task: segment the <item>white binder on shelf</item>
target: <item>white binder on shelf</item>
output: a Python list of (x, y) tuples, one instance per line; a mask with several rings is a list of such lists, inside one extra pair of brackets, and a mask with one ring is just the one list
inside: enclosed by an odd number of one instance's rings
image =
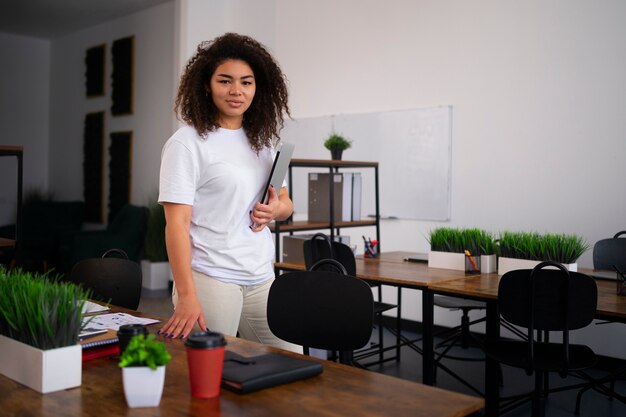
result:
[(357, 221), (361, 220), (361, 202), (362, 178), (361, 173), (352, 173), (352, 206), (351, 221)]
[(341, 217), (342, 221), (352, 221), (352, 204), (353, 198), (352, 191), (352, 187), (353, 173), (343, 173), (342, 196), (342, 215)]

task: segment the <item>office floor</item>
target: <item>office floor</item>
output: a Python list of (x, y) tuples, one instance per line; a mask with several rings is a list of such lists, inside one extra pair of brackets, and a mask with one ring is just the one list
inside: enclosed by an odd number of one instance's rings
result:
[[(413, 381), (421, 382), (421, 355), (407, 346), (402, 347), (400, 362), (390, 361), (369, 367), (370, 370)], [(604, 396), (591, 390), (583, 395), (580, 416), (585, 417), (621, 417), (626, 416), (626, 405), (616, 400), (610, 401)], [(138, 310), (147, 314), (152, 314), (162, 317), (169, 317), (172, 312), (172, 305), (169, 290), (149, 291), (144, 289)], [(577, 391), (574, 390), (551, 394), (547, 403), (546, 417), (573, 417)], [(522, 370), (507, 367), (503, 367), (503, 387), (500, 395), (512, 395), (532, 390), (533, 377), (527, 377)], [(484, 386), (483, 377), (483, 370), (484, 362), (480, 361), (471, 362), (465, 361), (445, 360), (444, 364), (467, 380), (470, 384), (482, 391)], [(449, 390), (475, 395), (473, 391), (439, 369), (437, 375), (437, 386)], [(507, 413), (506, 417), (521, 417), (530, 416), (530, 404), (528, 403)], [(580, 382), (571, 376), (563, 380), (557, 376), (552, 376), (550, 382), (552, 387)], [(454, 351), (459, 355), (477, 358), (481, 357), (481, 351), (475, 347), (464, 350), (458, 348)], [(620, 380), (616, 385), (617, 392), (626, 393), (626, 381)], [(395, 337), (385, 330), (385, 343), (391, 346), (395, 341)], [(593, 376), (600, 376), (605, 374), (605, 370), (595, 369), (590, 372)], [(410, 339), (418, 338), (418, 334), (406, 332), (403, 334)], [(373, 337), (378, 333), (374, 332)]]

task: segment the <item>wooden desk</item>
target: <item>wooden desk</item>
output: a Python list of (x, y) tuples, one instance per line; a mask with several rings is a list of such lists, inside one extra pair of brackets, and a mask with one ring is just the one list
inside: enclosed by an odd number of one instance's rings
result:
[[(322, 416), (326, 417), (353, 416), (365, 417), (387, 415), (397, 417), (405, 416), (418, 417), (462, 417), (481, 409), (484, 405), (484, 400), (340, 364), (320, 360), (324, 365), (324, 372), (319, 376), (241, 396), (223, 389), (218, 399), (206, 400), (191, 398), (186, 355), (182, 341), (166, 339), (158, 335), (159, 340), (164, 340), (172, 358), (166, 369), (165, 384), (160, 407), (131, 409), (127, 407), (123, 392), (121, 370), (117, 367), (118, 359), (114, 357), (94, 359), (83, 364), (82, 386), (73, 389), (42, 395), (0, 375), (0, 408), (2, 415), (107, 417), (172, 416), (271, 417)], [(253, 356), (277, 350), (286, 355), (301, 356), (256, 343), (228, 337), (228, 349), (246, 356)]]
[(11, 248), (15, 247), (15, 240), (11, 239), (4, 238), (0, 237), (0, 248), (6, 247)]
[[(402, 261), (411, 252), (398, 252), (384, 253), (381, 258), (370, 258), (356, 257), (356, 264), (357, 278), (368, 280), (387, 285), (394, 285), (407, 288), (420, 289), (426, 288), (434, 283), (464, 278), (467, 276), (463, 271), (458, 271), (432, 268), (428, 268), (427, 263), (418, 263)], [(301, 271), (306, 269), (303, 263), (287, 263), (281, 262), (275, 264), (275, 268), (283, 270)]]
[[(494, 273), (467, 277), (467, 279), (443, 281), (435, 283), (429, 286), (429, 290), (438, 293), (456, 296), (460, 296), (485, 301), (496, 301), (498, 294), (498, 287), (501, 277)], [(616, 295), (616, 282), (612, 280), (596, 279), (596, 283), (598, 291), (598, 300), (596, 312), (596, 318), (626, 323), (626, 297)], [(580, 271), (584, 273), (585, 269)]]
[[(486, 338), (494, 339), (499, 336), (499, 316), (497, 306), (498, 286), (501, 277), (493, 273), (468, 277), (461, 280), (454, 280), (435, 283), (429, 287), (427, 291), (431, 295), (435, 293), (468, 298), (485, 301), (487, 305)], [(616, 295), (616, 281), (596, 279), (598, 291), (598, 303), (596, 313), (596, 318), (626, 323), (626, 297)], [(487, 357), (485, 368), (485, 412), (487, 416), (498, 416), (499, 389), (498, 384), (499, 372), (496, 362)], [(424, 335), (424, 345), (433, 345), (433, 339), (429, 336), (428, 341)], [(423, 322), (424, 327), (432, 326), (432, 322)], [(431, 303), (428, 308), (434, 309)], [(590, 272), (583, 269), (581, 272)]]
[[(463, 271), (429, 268), (426, 262), (411, 262), (403, 261), (404, 258), (416, 254), (404, 251), (381, 253), (378, 258), (370, 258), (356, 257), (356, 267), (357, 277), (366, 280), (386, 285), (391, 285), (403, 288), (422, 290), (422, 302), (423, 338), (432, 342), (422, 344), (422, 382), (432, 386), (434, 382), (434, 361), (433, 332), (434, 320), (433, 293), (427, 290), (430, 286), (440, 283), (451, 281), (462, 280), (473, 275), (468, 275)], [(274, 268), (285, 270), (305, 270), (304, 263), (276, 263)]]

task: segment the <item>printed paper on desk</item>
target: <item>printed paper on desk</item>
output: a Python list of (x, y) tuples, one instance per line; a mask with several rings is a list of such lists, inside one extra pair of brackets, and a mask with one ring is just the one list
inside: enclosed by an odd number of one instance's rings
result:
[(159, 320), (147, 318), (141, 318), (125, 313), (112, 313), (108, 314), (102, 314), (97, 316), (85, 317), (83, 319), (83, 323), (88, 322), (91, 329), (106, 329), (119, 330), (120, 326), (128, 324), (138, 324), (147, 325), (159, 322)]
[(82, 310), (82, 314), (88, 314), (97, 313), (110, 310), (111, 309), (107, 306), (103, 305), (86, 300), (83, 306)]

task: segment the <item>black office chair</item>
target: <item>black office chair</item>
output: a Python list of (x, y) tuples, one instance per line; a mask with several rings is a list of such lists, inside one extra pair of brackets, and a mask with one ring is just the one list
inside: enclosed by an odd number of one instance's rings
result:
[[(395, 359), (399, 362), (400, 356), (401, 336), (401, 326), (400, 321), (401, 315), (399, 305), (382, 302), (382, 286), (369, 283), (370, 287), (376, 286), (378, 289), (378, 301), (374, 301), (374, 314), (378, 322), (378, 343), (372, 346), (368, 349), (357, 354), (357, 359), (363, 359), (377, 354), (380, 358), (376, 361), (365, 364), (362, 366), (369, 366)], [(307, 240), (303, 243), (303, 248), (305, 263), (305, 267), (310, 270), (315, 263), (323, 259), (334, 259), (343, 265), (349, 276), (356, 276), (356, 264), (354, 254), (352, 250), (348, 245), (338, 242), (331, 242), (330, 238), (323, 233), (317, 233), (311, 239)], [(396, 328), (391, 330), (395, 331), (396, 339), (396, 354), (394, 357), (384, 358), (384, 352), (395, 347), (390, 347), (385, 350), (383, 336), (383, 312), (388, 311), (397, 307)], [(332, 266), (321, 266), (321, 270), (332, 270)], [(400, 289), (398, 289), (398, 300), (400, 300)]]
[[(129, 260), (125, 252), (118, 249), (111, 249), (103, 254), (101, 258), (91, 258), (80, 261), (72, 268), (69, 280), (91, 290), (91, 298), (97, 300), (133, 310), (136, 310), (140, 302), (142, 282), (142, 275), (140, 266), (136, 262)], [(109, 257), (114, 254), (118, 254), (121, 258)]]
[[(324, 259), (313, 266), (311, 271), (301, 271), (286, 273), (277, 277), (270, 288), (267, 306), (267, 316), (270, 329), (278, 338), (303, 346), (305, 354), (309, 354), (309, 348), (339, 351), (339, 359), (341, 363), (355, 365), (353, 358), (353, 351), (367, 344), (371, 336), (373, 321), (373, 296), (370, 288), (364, 281), (345, 274), (345, 268), (335, 260)], [(335, 271), (315, 270), (319, 267), (334, 268)]]
[(484, 358), (466, 355), (462, 356), (450, 352), (453, 348), (459, 346), (463, 349), (468, 349), (470, 346), (475, 347), (482, 347), (483, 342), (477, 339), (471, 332), (471, 326), (486, 321), (486, 316), (470, 321), (469, 312), (472, 310), (482, 310), (486, 309), (486, 303), (480, 301), (440, 295), (435, 295), (433, 301), (433, 305), (451, 310), (460, 310), (462, 313), (461, 324), (445, 331), (442, 335), (445, 338), (435, 346), (434, 373), (434, 377), (436, 381), (437, 369), (440, 367), (453, 377), (477, 393), (482, 395), (482, 393), (468, 383), (464, 379), (441, 363), (442, 359), (447, 359), (467, 361), (483, 361)]
[[(596, 355), (588, 346), (569, 344), (569, 331), (585, 327), (591, 323), (594, 317), (597, 301), (597, 288), (594, 280), (589, 276), (575, 272), (570, 272), (558, 262), (543, 262), (531, 270), (527, 269), (510, 271), (503, 275), (499, 283), (498, 298), (499, 314), (508, 322), (527, 330), (527, 340), (513, 340), (500, 338), (496, 340), (487, 340), (486, 347), (487, 355), (500, 363), (525, 370), (527, 375), (535, 375), (534, 390), (529, 394), (518, 395), (501, 399), (500, 413), (504, 413), (530, 400), (532, 401), (532, 417), (542, 417), (545, 413), (545, 403), (548, 393), (577, 388), (582, 384), (547, 389), (547, 377), (549, 372), (556, 372), (563, 378), (572, 373), (589, 381), (589, 376), (581, 371), (591, 367), (596, 363)], [(561, 332), (562, 340), (558, 342), (550, 342), (549, 332)], [(558, 269), (544, 269), (551, 266)]]
[(616, 233), (613, 238), (600, 240), (594, 245), (593, 252), (593, 261), (594, 269), (603, 270), (608, 270), (613, 271), (615, 266), (623, 272), (626, 272), (626, 238), (618, 238), (623, 235), (626, 235), (626, 231), (621, 231)]
[[(626, 231), (620, 231), (611, 238), (599, 240), (594, 246), (593, 251), (593, 265), (595, 270), (602, 270), (615, 271), (616, 275), (620, 273), (626, 273), (626, 238), (618, 238), (623, 235), (626, 235)], [(622, 378), (626, 373), (626, 368), (623, 367), (602, 378), (595, 380), (579, 391), (577, 397), (575, 413), (579, 414), (582, 396), (588, 389), (593, 389), (608, 396), (610, 400), (616, 398), (625, 403), (626, 397), (615, 393), (615, 382), (618, 378)], [(606, 388), (607, 382), (611, 388)], [(603, 322), (598, 324), (611, 323), (609, 322)]]

